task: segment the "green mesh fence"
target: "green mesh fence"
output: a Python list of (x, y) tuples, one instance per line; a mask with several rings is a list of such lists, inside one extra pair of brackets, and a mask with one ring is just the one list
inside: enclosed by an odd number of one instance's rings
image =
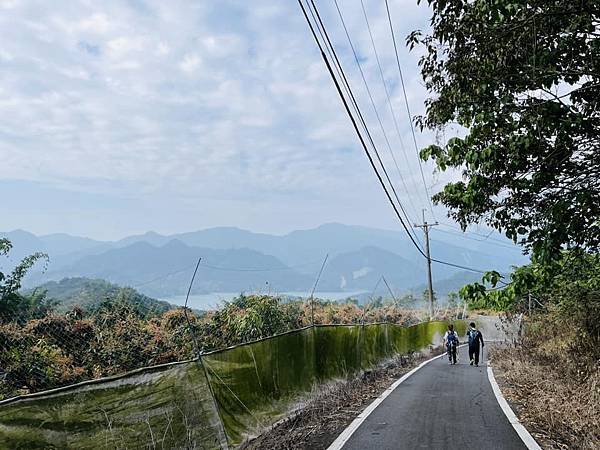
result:
[(319, 326), (314, 329), (315, 336), (316, 358), (316, 375), (319, 381), (326, 381), (330, 379), (343, 376), (348, 373), (352, 373), (360, 369), (361, 365), (361, 325), (353, 325), (351, 326)]
[(203, 358), (229, 441), (234, 444), (240, 442), (245, 434), (264, 427), (285, 414), (288, 410), (292, 401), (311, 389), (315, 382), (315, 345), (313, 329), (308, 328), (256, 342), (204, 355)]
[(201, 365), (197, 361), (142, 370), (119, 378), (82, 384), (14, 399), (0, 405), (0, 448), (15, 449), (53, 448), (96, 449), (100, 448), (121, 449), (131, 448), (208, 449), (222, 448), (225, 444), (225, 439), (216, 409)]
[[(234, 446), (243, 441), (244, 437), (254, 434), (283, 417), (313, 388), (316, 382), (320, 383), (354, 374), (362, 369), (366, 369), (395, 354), (419, 351), (431, 345), (439, 345), (448, 322), (428, 322), (405, 328), (391, 324), (317, 326), (205, 355), (203, 359), (221, 416), (229, 443)], [(458, 332), (464, 334), (466, 327), (464, 322), (454, 322)]]
[[(80, 449), (113, 448), (222, 448), (239, 444), (247, 436), (255, 433), (283, 417), (318, 384), (351, 375), (370, 367), (395, 354), (405, 354), (439, 344), (448, 322), (429, 322), (407, 327), (390, 324), (316, 326), (203, 355), (202, 360), (143, 369), (118, 378), (99, 380), (0, 402), (0, 448), (20, 449), (43, 448), (75, 448)], [(455, 328), (463, 336), (467, 327), (463, 321), (455, 321)]]

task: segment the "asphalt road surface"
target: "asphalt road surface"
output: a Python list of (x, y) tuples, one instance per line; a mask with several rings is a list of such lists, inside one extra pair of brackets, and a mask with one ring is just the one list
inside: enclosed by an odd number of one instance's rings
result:
[(439, 358), (427, 364), (398, 386), (366, 419), (344, 445), (343, 450), (386, 449), (455, 449), (466, 450), (487, 449), (527, 449), (511, 425), (498, 404), (487, 376), (487, 368), (485, 362), (477, 367), (469, 365), (467, 349), (463, 347), (459, 351), (458, 365), (449, 365), (446, 357)]

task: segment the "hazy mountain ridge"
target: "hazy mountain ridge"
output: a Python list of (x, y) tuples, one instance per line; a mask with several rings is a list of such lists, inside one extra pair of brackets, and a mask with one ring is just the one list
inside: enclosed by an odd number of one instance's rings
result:
[[(151, 232), (110, 242), (59, 234), (39, 236), (20, 230), (0, 234), (12, 240), (14, 245), (10, 261), (0, 260), (0, 265), (5, 267), (17, 262), (19, 258), (35, 251), (47, 251), (51, 261), (47, 273), (33, 275), (28, 281), (28, 285), (70, 277), (102, 278), (121, 285), (140, 286), (140, 291), (153, 296), (169, 296), (183, 293), (187, 288), (194, 264), (198, 257), (203, 258), (193, 292), (233, 292), (264, 288), (268, 284), (278, 291), (307, 290), (312, 284), (325, 254), (329, 252), (329, 261), (318, 287), (323, 290), (371, 290), (382, 274), (397, 290), (407, 290), (419, 287), (425, 280), (425, 261), (406, 237), (399, 232), (336, 224), (326, 224), (314, 229), (294, 231), (282, 236), (253, 232), (231, 227), (223, 227), (166, 236)], [(525, 259), (515, 250), (489, 246), (491, 250), (486, 253), (461, 246), (453, 242), (435, 241), (432, 245), (432, 253), (437, 258), (482, 269), (506, 270), (510, 265), (524, 263)], [(451, 277), (461, 271), (451, 267), (435, 264), (434, 279), (436, 283)]]

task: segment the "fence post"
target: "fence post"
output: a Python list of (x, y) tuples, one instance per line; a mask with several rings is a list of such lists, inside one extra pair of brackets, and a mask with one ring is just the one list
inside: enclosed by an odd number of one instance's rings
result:
[(222, 448), (228, 450), (228, 440), (223, 419), (221, 415), (221, 412), (216, 399), (209, 376), (208, 372), (203, 361), (202, 354), (201, 352), (197, 357), (199, 363), (204, 373), (207, 383), (209, 390), (210, 396), (212, 400), (218, 418), (219, 424), (219, 428), (223, 435), (219, 442)]

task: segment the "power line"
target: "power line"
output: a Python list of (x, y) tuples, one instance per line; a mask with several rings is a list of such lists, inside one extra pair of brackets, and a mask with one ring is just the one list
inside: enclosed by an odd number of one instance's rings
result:
[(308, 266), (316, 263), (321, 260), (313, 260), (313, 261), (291, 266), (286, 266), (270, 268), (244, 268), (226, 267), (216, 266), (205, 264), (200, 264), (200, 267), (204, 267), (216, 270), (236, 272), (265, 272), (282, 271), (291, 270), (295, 268)]
[[(200, 263), (198, 266), (199, 268), (206, 267), (215, 270), (237, 272), (268, 272), (292, 270), (296, 268), (309, 266), (318, 262), (321, 260), (315, 260), (295, 265), (271, 268), (245, 268), (223, 267)], [(180, 273), (185, 272), (195, 267), (196, 263), (181, 269), (161, 275), (157, 277), (131, 286), (133, 288), (137, 288), (145, 285), (150, 284)]]
[(395, 36), (389, 7), (388, 0), (385, 0), (385, 2), (388, 20), (390, 26), (390, 30), (393, 43), (396, 60), (403, 93), (410, 126), (417, 159), (424, 188), (431, 210), (432, 214), (435, 220), (435, 214), (424, 175), (421, 159), (419, 155), (418, 145), (416, 139), (414, 128), (405, 86), (404, 79), (399, 58)]
[(182, 269), (162, 275), (156, 278), (131, 286), (132, 288), (136, 288), (155, 282), (176, 274), (178, 274), (187, 271), (196, 266), (196, 264), (193, 264)]
[[(397, 119), (397, 116), (393, 106), (383, 71), (372, 32), (365, 6), (363, 0), (361, 0), (361, 5), (367, 28), (379, 71), (386, 96), (397, 135), (400, 142), (407, 165), (408, 166), (410, 165), (405, 147), (401, 135)], [(432, 207), (431, 209), (432, 216), (434, 214)], [(426, 194), (428, 197), (427, 191)], [(410, 116), (409, 121), (410, 123)]]
[(373, 159), (361, 134), (355, 119), (344, 96), (339, 83), (334, 74), (330, 63), (325, 54), (321, 43), (318, 39), (313, 26), (307, 14), (302, 0), (297, 0), (303, 12), (305, 18), (309, 26), (314, 39), (319, 48), (320, 52), (345, 109), (350, 119), (366, 155), (374, 171), (383, 190), (395, 213), (413, 244), (422, 255), (425, 256), (423, 252), (416, 242), (409, 230), (390, 194), (387, 187), (378, 171)]
[(189, 285), (184, 305), (184, 316), (185, 316), (189, 331), (191, 334), (195, 349), (197, 355), (200, 355), (200, 349), (196, 335), (194, 327), (192, 325), (187, 312), (188, 308), (188, 301), (198, 269), (202, 258), (199, 257)]
[[(463, 231), (460, 227), (454, 226), (448, 223), (440, 222), (440, 225), (456, 230), (455, 234), (471, 234), (482, 237), (484, 238), (480, 242), (492, 241), (509, 246), (511, 245), (507, 242), (496, 238), (491, 237), (494, 231), (492, 228), (488, 234), (479, 233), (471, 230), (467, 230)], [(437, 230), (440, 231), (442, 230)]]
[(335, 5), (347, 39), (353, 54), (355, 61), (360, 73), (373, 109), (378, 121), (389, 151), (397, 171), (399, 177), (403, 184), (413, 211), (415, 217), (417, 217), (417, 210), (410, 196), (410, 192), (401, 173), (396, 159), (393, 152), (384, 126), (374, 100), (356, 51), (337, 0), (334, 0)]
[(446, 230), (441, 230), (439, 229), (435, 231), (458, 237), (478, 242), (483, 242), (490, 245), (494, 245), (500, 247), (508, 249), (521, 251), (518, 247), (491, 241), (487, 241), (484, 239), (479, 239), (463, 234), (465, 233), (454, 232)]
[[(339, 76), (342, 80), (344, 89), (350, 98), (352, 106), (356, 113), (371, 145), (399, 206), (407, 221), (410, 222), (410, 219), (400, 200), (396, 190), (390, 178), (384, 163), (380, 156), (360, 108), (352, 91), (352, 89), (343, 69), (331, 40), (317, 8), (313, 0), (311, 0), (312, 8), (307, 4), (313, 20), (317, 26), (317, 30), (323, 41), (326, 50), (334, 62), (334, 67)], [(375, 110), (376, 114), (380, 123), (391, 154), (393, 154), (386, 134), (376, 109)], [(408, 190), (398, 168), (398, 172), (406, 190), (409, 201), (414, 209)], [(375, 105), (367, 85), (367, 89), (374, 109)], [(364, 82), (366, 82), (359, 65)], [(418, 242), (418, 238), (415, 233), (414, 237)], [(316, 37), (313, 30), (313, 35)], [(319, 42), (319, 47), (322, 48)]]
[[(386, 185), (382, 178), (370, 153), (346, 98), (343, 93), (340, 83), (336, 77), (333, 69), (326, 55), (321, 42), (318, 38), (313, 25), (308, 15), (302, 0), (298, 0), (298, 3), (301, 8), (312, 35), (320, 51), (321, 55), (347, 114), (351, 122), (363, 149), (376, 176), (388, 200), (401, 224), (412, 243), (421, 255), (426, 258), (428, 257), (419, 246), (415, 240), (392, 198)], [(431, 258), (432, 262), (479, 273), (487, 273), (485, 271), (453, 263)], [(378, 154), (376, 147), (373, 142), (373, 150)], [(380, 159), (380, 163), (385, 173), (385, 167)], [(310, 1), (317, 12), (318, 11), (313, 1)], [(305, 0), (307, 6), (310, 10), (310, 4)], [(355, 105), (359, 112), (358, 105)]]
[(310, 296), (311, 316), (311, 323), (314, 327), (314, 293), (316, 289), (324, 269), (329, 256), (329, 254), (326, 254), (314, 284), (312, 288)]

